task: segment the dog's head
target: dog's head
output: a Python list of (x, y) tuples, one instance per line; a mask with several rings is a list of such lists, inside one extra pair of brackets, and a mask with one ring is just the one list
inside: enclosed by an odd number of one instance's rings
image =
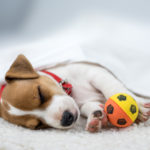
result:
[(43, 75), (39, 75), (33, 68), (29, 61), (23, 55), (19, 55), (10, 68), (6, 74), (5, 79), (6, 77), (7, 84), (3, 91), (2, 96), (0, 107), (1, 116), (5, 119), (13, 123), (34, 129), (38, 128), (47, 127), (53, 127), (63, 129), (71, 128), (76, 121), (79, 116), (79, 111), (78, 107), (72, 97), (68, 96), (54, 79), (50, 77), (47, 77)]

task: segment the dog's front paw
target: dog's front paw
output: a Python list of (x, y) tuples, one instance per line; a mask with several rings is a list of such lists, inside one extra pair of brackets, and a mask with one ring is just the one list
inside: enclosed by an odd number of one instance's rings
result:
[(140, 103), (139, 106), (139, 114), (137, 119), (136, 122), (144, 122), (148, 120), (150, 116), (150, 103)]
[(106, 126), (107, 124), (107, 120), (108, 122), (106, 114), (100, 110), (96, 110), (98, 111), (94, 111), (88, 118), (87, 125), (86, 126), (86, 130), (93, 133), (95, 132), (99, 132), (101, 130), (102, 126)]

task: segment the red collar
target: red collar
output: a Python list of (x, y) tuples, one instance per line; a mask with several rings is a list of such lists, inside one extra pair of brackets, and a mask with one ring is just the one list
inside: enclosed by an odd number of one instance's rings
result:
[(41, 72), (45, 73), (53, 77), (60, 85), (68, 95), (71, 95), (72, 89), (72, 85), (59, 77), (55, 74), (51, 72), (49, 72), (45, 70), (41, 70)]
[[(56, 75), (52, 73), (45, 70), (41, 70), (41, 72), (45, 73), (53, 77), (60, 85), (68, 95), (71, 95), (72, 89), (72, 85), (69, 83), (65, 81)], [(0, 101), (1, 99), (2, 93), (6, 85), (4, 83), (0, 88)]]
[(2, 93), (6, 85), (4, 84), (3, 84), (0, 89), (0, 101), (1, 99)]

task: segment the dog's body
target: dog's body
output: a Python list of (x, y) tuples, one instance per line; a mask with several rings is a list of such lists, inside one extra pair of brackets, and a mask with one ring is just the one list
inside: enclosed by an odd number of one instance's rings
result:
[[(19, 56), (5, 76), (8, 83), (3, 93), (1, 103), (1, 116), (5, 119), (13, 123), (35, 129), (35, 128), (39, 128), (42, 126), (49, 126), (63, 129), (70, 128), (76, 121), (79, 116), (79, 112), (87, 118), (86, 130), (92, 132), (96, 132), (100, 130), (102, 126), (107, 125), (107, 118), (104, 112), (103, 106), (108, 98), (113, 95), (117, 93), (125, 93), (129, 94), (135, 98), (138, 103), (140, 110), (138, 117), (138, 120), (142, 121), (146, 121), (149, 117), (150, 113), (150, 102), (144, 100), (138, 97), (131, 92), (109, 71), (105, 68), (97, 64), (92, 63), (82, 62), (72, 63), (54, 67), (47, 70), (52, 72), (71, 83), (73, 87), (71, 97), (65, 93), (57, 82), (50, 76), (42, 72), (36, 73), (31, 67), (25, 67), (29, 65), (27, 61), (23, 56)], [(31, 98), (34, 94), (36, 98)], [(41, 101), (42, 97), (44, 97), (42, 103)], [(22, 96), (26, 96), (25, 100)], [(24, 100), (20, 100), (21, 97)], [(18, 71), (23, 73), (18, 73)], [(25, 74), (28, 72), (27, 76)], [(34, 99), (41, 99), (37, 100)]]

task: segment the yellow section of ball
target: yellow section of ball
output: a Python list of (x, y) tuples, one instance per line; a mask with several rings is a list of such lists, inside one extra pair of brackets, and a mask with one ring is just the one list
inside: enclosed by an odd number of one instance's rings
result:
[(133, 122), (135, 121), (138, 115), (139, 111), (138, 106), (135, 100), (129, 95), (125, 93), (120, 93), (116, 94), (109, 98), (112, 100), (117, 103), (120, 107), (130, 118)]

